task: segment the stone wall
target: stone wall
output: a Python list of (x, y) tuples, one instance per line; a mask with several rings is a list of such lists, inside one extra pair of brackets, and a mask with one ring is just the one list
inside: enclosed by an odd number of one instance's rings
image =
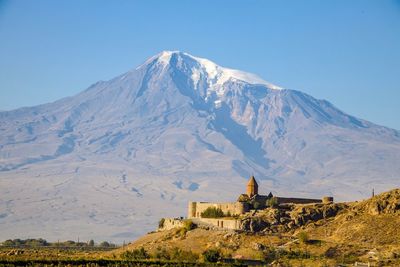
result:
[(184, 225), (183, 220), (184, 222), (183, 218), (164, 218), (164, 222), (163, 227), (158, 229), (160, 231), (170, 230), (170, 229), (183, 227)]
[[(239, 230), (241, 229), (241, 220), (229, 218), (191, 218), (192, 222), (200, 226), (210, 226), (217, 227), (222, 229)], [(184, 226), (184, 220), (186, 219), (180, 218), (164, 218), (164, 222), (163, 227), (158, 229), (160, 231), (164, 231), (176, 228), (180, 228)]]
[(192, 219), (193, 222), (194, 223), (200, 226), (202, 225), (218, 227), (218, 228), (232, 230), (240, 230), (241, 228), (241, 220), (236, 219), (216, 218), (196, 218)]
[(322, 203), (322, 200), (320, 199), (315, 199), (297, 198), (290, 198), (280, 197), (276, 197), (278, 204), (292, 203), (295, 204), (305, 204), (318, 203)]
[(247, 203), (239, 202), (216, 203), (205, 202), (189, 202), (188, 209), (188, 218), (199, 218), (201, 217), (201, 213), (204, 212), (207, 208), (211, 207), (218, 208), (222, 210), (224, 214), (230, 213), (232, 215), (238, 215), (243, 214), (248, 211), (249, 211), (249, 206)]

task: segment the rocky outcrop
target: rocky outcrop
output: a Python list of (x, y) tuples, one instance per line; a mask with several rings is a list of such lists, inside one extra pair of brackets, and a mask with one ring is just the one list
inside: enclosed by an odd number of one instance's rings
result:
[(366, 200), (354, 205), (353, 210), (366, 212), (371, 215), (388, 214), (400, 213), (400, 189), (395, 189), (388, 192), (375, 196), (370, 199)]
[(312, 205), (286, 205), (275, 208), (268, 208), (262, 211), (258, 211), (254, 214), (249, 214), (242, 219), (241, 228), (246, 231), (253, 232), (283, 232), (303, 226), (311, 222), (314, 222), (336, 216), (343, 209), (347, 208), (346, 204), (316, 204)]
[(348, 221), (359, 215), (366, 214), (375, 216), (383, 214), (400, 214), (400, 189), (395, 189), (390, 191), (373, 197), (364, 201), (351, 203), (312, 204), (311, 205), (291, 204), (280, 205), (276, 208), (270, 208), (246, 214), (241, 220), (241, 229), (245, 231), (254, 232), (263, 232), (272, 233), (285, 232), (319, 221), (335, 217), (339, 214), (343, 214), (345, 220)]

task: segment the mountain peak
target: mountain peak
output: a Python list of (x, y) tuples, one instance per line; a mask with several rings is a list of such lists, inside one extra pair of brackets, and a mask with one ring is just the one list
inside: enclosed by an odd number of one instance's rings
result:
[(151, 57), (142, 65), (137, 68), (139, 68), (155, 61), (164, 67), (172, 65), (171, 58), (180, 65), (183, 63), (190, 69), (191, 77), (195, 84), (199, 81), (200, 77), (206, 77), (207, 80), (210, 87), (217, 87), (222, 85), (229, 80), (235, 80), (245, 82), (251, 84), (258, 84), (266, 86), (270, 89), (279, 90), (282, 88), (264, 80), (258, 76), (258, 75), (234, 69), (223, 67), (208, 59), (194, 56), (188, 53), (179, 51), (171, 51), (165, 50)]

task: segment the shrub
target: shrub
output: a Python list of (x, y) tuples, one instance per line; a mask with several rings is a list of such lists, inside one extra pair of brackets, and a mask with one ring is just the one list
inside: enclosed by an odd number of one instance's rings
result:
[(205, 251), (204, 251), (202, 255), (203, 255), (204, 261), (208, 262), (212, 262), (213, 263), (217, 262), (221, 259), (221, 255), (219, 251), (214, 249), (210, 249)]
[(136, 260), (149, 259), (150, 257), (146, 250), (142, 247), (139, 249), (135, 249), (131, 251), (126, 251), (121, 254), (121, 257), (125, 260)]
[(208, 207), (205, 211), (201, 213), (201, 217), (206, 218), (215, 218), (224, 217), (224, 215), (223, 211), (219, 208), (212, 207)]
[(184, 225), (183, 228), (184, 228), (188, 231), (189, 231), (195, 228), (196, 225), (191, 221), (193, 220), (184, 220), (183, 225)]
[(176, 232), (175, 236), (177, 237), (181, 237), (183, 238), (186, 234), (188, 230), (184, 227), (177, 229)]
[(157, 247), (156, 251), (154, 255), (154, 258), (162, 260), (171, 260), (170, 255), (167, 250), (163, 247), (164, 248)]
[(278, 205), (278, 201), (276, 197), (272, 197), (268, 199), (266, 203), (267, 206), (273, 208), (277, 207)]
[(163, 218), (161, 218), (158, 224), (159, 229), (160, 229), (164, 227), (165, 219)]
[(299, 233), (298, 232), (297, 238), (298, 236), (299, 241), (304, 244), (308, 243), (309, 241), (309, 237), (307, 233), (303, 231)]
[(189, 262), (195, 262), (198, 260), (199, 256), (191, 251), (186, 251), (175, 247), (176, 248), (173, 248), (170, 255), (170, 259), (173, 260), (180, 262), (184, 261)]
[(337, 257), (340, 253), (340, 251), (339, 253), (336, 247), (330, 247), (325, 251), (324, 256), (328, 258), (332, 258)]
[(262, 206), (260, 202), (256, 201), (253, 201), (252, 204), (254, 209), (257, 210), (258, 209)]
[(14, 240), (9, 239), (3, 242), (2, 243), (3, 246), (13, 246), (16, 244), (12, 241)]
[(264, 259), (265, 262), (270, 263), (277, 259), (279, 257), (279, 253), (274, 247), (270, 247), (263, 251), (263, 255)]

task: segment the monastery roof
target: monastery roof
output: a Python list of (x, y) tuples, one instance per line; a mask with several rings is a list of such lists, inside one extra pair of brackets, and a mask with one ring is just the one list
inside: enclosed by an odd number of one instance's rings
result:
[(254, 177), (255, 176), (251, 176), (248, 182), (248, 185), (257, 185), (258, 187), (258, 185)]

